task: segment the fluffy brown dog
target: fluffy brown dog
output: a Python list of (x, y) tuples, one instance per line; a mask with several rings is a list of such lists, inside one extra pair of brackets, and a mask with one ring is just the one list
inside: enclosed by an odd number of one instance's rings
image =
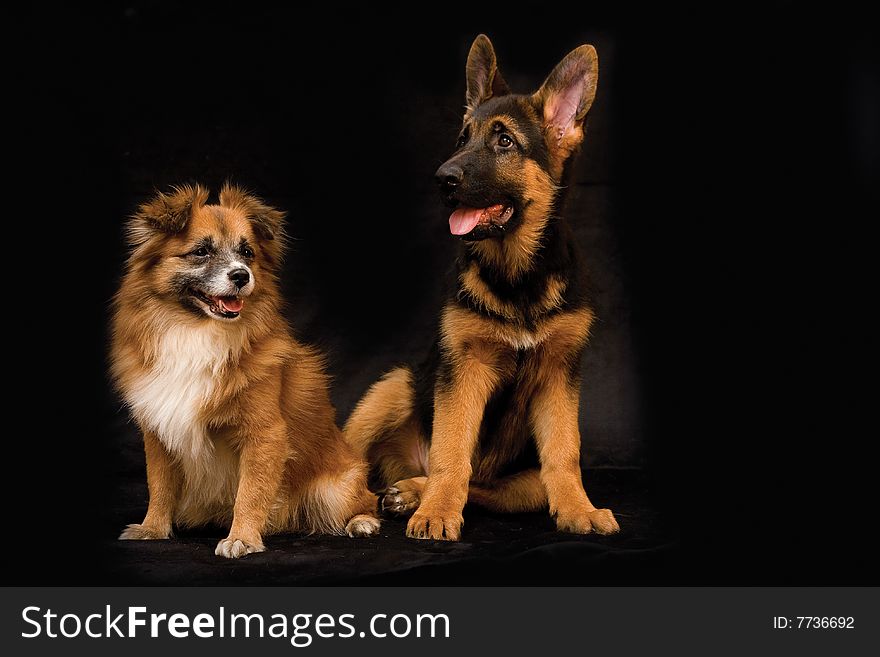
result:
[(127, 234), (132, 250), (121, 287), (115, 299), (112, 332), (112, 374), (125, 401), (143, 432), (150, 500), (144, 522), (127, 526), (120, 539), (166, 539), (171, 535), (172, 525), (189, 526), (216, 523), (231, 527), (228, 537), (219, 542), (215, 554), (233, 558), (264, 550), (263, 534), (296, 531), (368, 536), (378, 533), (375, 498), (366, 488), (366, 464), (346, 445), (336, 424), (320, 355), (295, 340), (279, 311), (281, 304), (277, 278), (284, 247), (283, 214), (236, 187), (223, 187), (219, 205), (207, 205), (208, 191), (199, 186), (177, 188), (144, 204), (130, 221)]

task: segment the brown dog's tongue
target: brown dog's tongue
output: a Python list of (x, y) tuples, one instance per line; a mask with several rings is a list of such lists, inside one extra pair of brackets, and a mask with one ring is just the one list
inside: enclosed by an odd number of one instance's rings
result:
[(483, 220), (488, 221), (488, 217), (494, 214), (500, 214), (503, 210), (504, 205), (495, 205), (485, 208), (478, 208), (462, 207), (455, 210), (449, 217), (449, 223), (451, 234), (456, 235), (465, 235), (469, 233)]
[(235, 297), (219, 297), (218, 299), (220, 307), (225, 311), (230, 312), (240, 312), (243, 306), (243, 300)]

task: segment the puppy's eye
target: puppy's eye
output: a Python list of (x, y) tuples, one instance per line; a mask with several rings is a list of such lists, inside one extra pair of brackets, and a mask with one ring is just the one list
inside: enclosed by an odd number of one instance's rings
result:
[(456, 148), (460, 148), (464, 146), (468, 142), (469, 134), (469, 130), (466, 129), (459, 137), (456, 143)]
[(501, 133), (498, 138), (498, 145), (503, 148), (508, 148), (512, 146), (514, 142), (512, 138), (508, 135), (504, 133)]
[(248, 246), (243, 246), (240, 250), (241, 253), (244, 257), (249, 259), (254, 257), (254, 253), (252, 249)]
[(205, 257), (209, 255), (209, 252), (207, 248), (203, 246), (196, 248), (193, 252), (192, 250), (192, 255), (199, 257)]

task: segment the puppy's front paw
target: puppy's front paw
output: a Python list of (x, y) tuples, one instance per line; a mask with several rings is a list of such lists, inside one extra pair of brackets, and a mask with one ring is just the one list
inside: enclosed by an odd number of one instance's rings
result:
[(119, 540), (157, 540), (168, 539), (171, 535), (171, 528), (160, 528), (139, 524), (129, 524), (123, 532), (119, 535)]
[(215, 550), (215, 555), (227, 558), (239, 558), (248, 554), (266, 551), (265, 547), (260, 539), (252, 540), (248, 540), (231, 536), (220, 541)]
[(593, 532), (603, 535), (613, 534), (619, 532), (620, 528), (612, 512), (608, 509), (596, 509), (589, 511), (567, 512), (559, 512), (556, 519), (558, 531), (580, 534), (587, 534)]
[(407, 536), (411, 538), (456, 541), (460, 540), (460, 533), (463, 520), (461, 513), (445, 513), (437, 511), (425, 510), (419, 508), (408, 521), (407, 530)]
[(380, 521), (374, 517), (364, 514), (360, 514), (353, 517), (348, 523), (346, 527), (346, 532), (348, 536), (353, 538), (360, 537), (368, 537), (378, 534), (380, 527)]

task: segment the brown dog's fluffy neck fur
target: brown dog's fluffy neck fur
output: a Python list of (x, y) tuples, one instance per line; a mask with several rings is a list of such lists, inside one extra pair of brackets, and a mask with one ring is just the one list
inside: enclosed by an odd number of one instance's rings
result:
[[(295, 340), (279, 311), (282, 305), (277, 278), (283, 252), (282, 214), (243, 191), (226, 185), (221, 193), (219, 205), (206, 205), (207, 191), (197, 186), (177, 188), (171, 195), (161, 194), (141, 207), (127, 227), (132, 250), (113, 310), (111, 371), (119, 391), (144, 434), (151, 505), (143, 524), (129, 526), (122, 538), (167, 538), (172, 522), (185, 526), (212, 522), (230, 526), (230, 536), (218, 545), (217, 554), (235, 557), (262, 549), (262, 534), (293, 531), (370, 535), (379, 529), (372, 515), (376, 500), (366, 488), (366, 466), (343, 441), (337, 425), (320, 354)], [(218, 317), (215, 307), (198, 303), (196, 289), (230, 283), (226, 273), (246, 269), (250, 276), (242, 291), (240, 311)]]

